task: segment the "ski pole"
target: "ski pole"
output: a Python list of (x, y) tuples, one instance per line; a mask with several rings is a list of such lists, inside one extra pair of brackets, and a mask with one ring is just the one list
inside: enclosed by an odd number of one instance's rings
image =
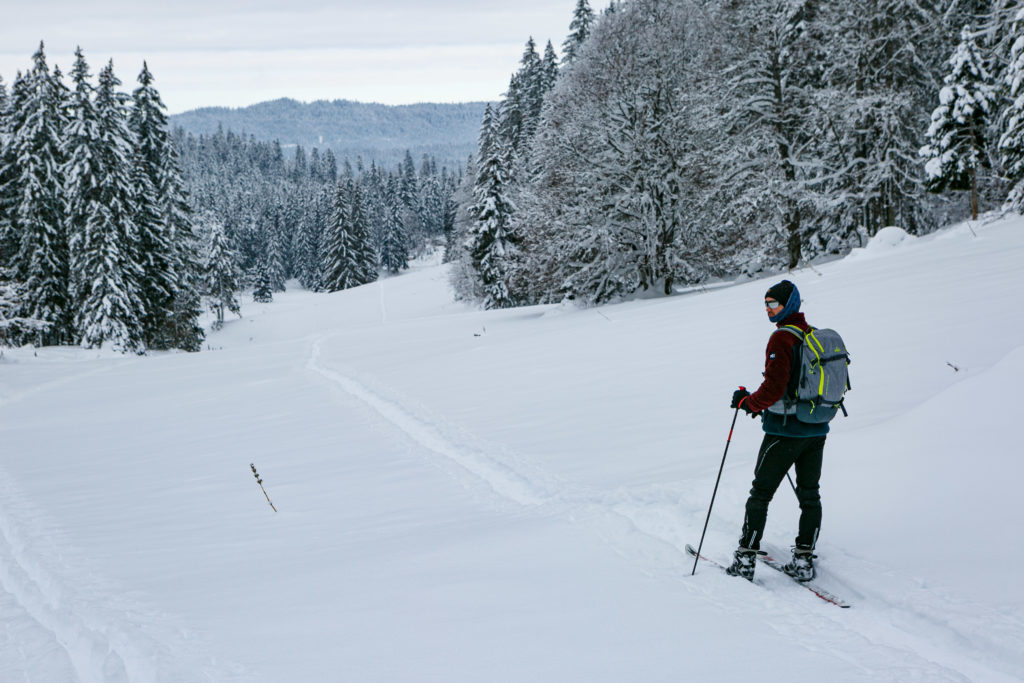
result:
[[(695, 574), (711, 513), (722, 473), (728, 450), (739, 411), (739, 406), (735, 410), (726, 444), (712, 496), (697, 552), (691, 576)], [(745, 387), (741, 386), (738, 388), (745, 391)]]

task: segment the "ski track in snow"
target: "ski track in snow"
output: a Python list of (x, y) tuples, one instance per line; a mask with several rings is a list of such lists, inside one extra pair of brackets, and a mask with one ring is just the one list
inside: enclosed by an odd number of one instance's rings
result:
[(37, 638), (41, 637), (59, 644), (61, 665), (74, 681), (82, 682), (128, 680), (123, 656), (107, 634), (92, 625), (70, 603), (68, 594), (61, 581), (55, 579), (32, 554), (12, 520), (9, 491), (3, 491), (3, 512), (0, 516), (0, 586), (21, 612), (19, 622)]
[[(758, 582), (769, 589), (731, 583), (733, 600), (722, 600), (720, 587), (689, 583), (689, 587), (726, 611), (745, 612), (748, 605), (735, 599), (737, 591), (748, 591), (754, 608), (767, 608), (773, 616), (765, 620), (784, 637), (848, 663), (867, 680), (917, 681), (1017, 681), (1024, 662), (1024, 621), (1017, 615), (965, 601), (931, 588), (922, 591), (912, 580), (887, 576), (882, 590), (873, 590), (868, 584), (837, 581), (825, 571), (819, 582), (855, 603), (852, 610), (839, 610), (771, 571), (760, 572)], [(688, 521), (705, 516), (707, 491), (695, 485), (639, 491), (602, 492), (572, 485), (530, 466), (500, 446), (495, 457), (487, 453), (492, 447), (477, 445), (478, 440), (421, 409), (413, 411), (404, 397), (388, 398), (367, 386), (370, 381), (357, 379), (322, 363), (321, 349), (328, 336), (315, 338), (306, 368), (360, 401), (428, 452), (442, 466), (453, 464), (462, 472), (453, 474), (469, 487), (487, 491), (504, 503), (561, 515), (572, 522), (594, 528), (614, 550), (654, 578), (678, 580), (689, 575), (691, 566), (683, 548), (699, 535), (700, 526)], [(885, 572), (880, 566), (846, 556), (843, 561), (861, 569), (857, 576), (868, 577)], [(979, 661), (978, 652), (986, 652), (985, 662)], [(837, 634), (823, 642), (824, 633)], [(885, 642), (879, 642), (879, 633), (885, 633)]]
[(551, 496), (507, 465), (478, 453), (471, 453), (451, 442), (436, 426), (418, 419), (398, 404), (383, 398), (359, 382), (321, 364), (319, 359), (322, 340), (316, 340), (307, 367), (367, 405), (423, 447), (457, 464), (489, 485), (497, 495), (520, 505), (535, 506), (550, 502)]
[(146, 614), (105, 587), (98, 587), (65, 557), (65, 550), (56, 543), (38, 515), (13, 488), (6, 473), (0, 469), (0, 615), (6, 628), (0, 636), (0, 681), (60, 681), (64, 683), (190, 683), (239, 680), (238, 671), (215, 670), (198, 658), (194, 648), (183, 643), (180, 633), (151, 633), (162, 620)]

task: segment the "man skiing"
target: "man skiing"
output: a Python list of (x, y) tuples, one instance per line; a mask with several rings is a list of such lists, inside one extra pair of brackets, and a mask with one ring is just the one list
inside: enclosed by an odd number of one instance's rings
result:
[(759, 451), (739, 544), (727, 573), (753, 580), (756, 557), (764, 531), (769, 504), (789, 469), (795, 466), (797, 495), (801, 512), (792, 560), (783, 567), (786, 573), (800, 581), (810, 581), (815, 575), (813, 551), (819, 534), (822, 513), (819, 492), (823, 450), (829, 423), (807, 423), (786, 412), (783, 399), (790, 387), (791, 377), (802, 342), (802, 334), (811, 330), (799, 308), (801, 303), (798, 289), (791, 281), (784, 280), (770, 287), (764, 297), (769, 320), (778, 326), (767, 343), (764, 381), (753, 394), (742, 388), (734, 392), (730, 407), (741, 409), (753, 417), (760, 414), (765, 435)]

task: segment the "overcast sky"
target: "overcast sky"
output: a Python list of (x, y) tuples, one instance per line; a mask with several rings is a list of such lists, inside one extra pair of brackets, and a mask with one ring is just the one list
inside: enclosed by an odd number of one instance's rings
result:
[[(494, 100), (502, 94), (521, 56), (526, 40), (533, 35), (540, 53), (549, 39), (559, 53), (571, 19), (576, 0), (164, 0), (0, 0), (0, 74), (8, 88), (19, 70), (26, 71), (41, 39), (51, 68), (57, 63), (65, 74), (72, 68), (74, 47), (81, 45), (94, 76), (110, 58), (125, 90), (133, 89), (144, 59), (171, 114), (203, 106), (241, 106), (285, 96), (304, 101), (343, 99), (392, 104)], [(604, 6), (591, 0), (595, 11)]]

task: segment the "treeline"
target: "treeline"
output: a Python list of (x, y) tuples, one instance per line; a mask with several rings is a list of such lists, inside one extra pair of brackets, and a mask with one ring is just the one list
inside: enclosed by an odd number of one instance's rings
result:
[(198, 350), (204, 335), (198, 324), (200, 268), (189, 210), (175, 152), (169, 140), (162, 103), (145, 64), (131, 96), (118, 90), (121, 83), (108, 62), (94, 84), (82, 51), (77, 50), (68, 88), (58, 67), (48, 68), (42, 43), (28, 72), (16, 76), (9, 93), (0, 81), (0, 342), (105, 346), (127, 352), (174, 348)]
[[(279, 142), (267, 142), (221, 130), (212, 135), (192, 135), (179, 128), (174, 131), (175, 147), (179, 152), (186, 185), (202, 234), (224, 233), (224, 247), (231, 255), (234, 271), (235, 288), (252, 287), (257, 300), (270, 301), (274, 291), (283, 291), (287, 279), (297, 278), (304, 287), (316, 291), (335, 291), (377, 280), (380, 268), (395, 274), (408, 266), (408, 259), (433, 244), (440, 246), (453, 229), (455, 206), (451, 196), (462, 178), (426, 156), (417, 165), (408, 151), (399, 166), (388, 171), (372, 163), (366, 168), (360, 159), (338, 161), (330, 149), (297, 147), (293, 154), (285, 154)], [(231, 308), (224, 296), (217, 298), (215, 309)]]
[(968, 211), (956, 190), (973, 190), (971, 206), (996, 207), (1010, 196), (1010, 208), (1019, 208), (1024, 167), (1021, 23), (1013, 4), (1000, 0), (873, 0), (851, 3), (834, 0), (622, 0), (596, 15), (586, 0), (578, 0), (555, 77), (549, 73), (551, 57), (538, 57), (532, 39), (500, 105), (485, 114), (471, 181), (461, 193), (453, 282), (460, 295), (497, 307), (572, 299), (595, 304), (651, 287), (664, 292), (715, 277), (795, 267), (824, 254), (842, 254), (891, 224), (920, 235)]
[(280, 99), (238, 108), (202, 108), (170, 116), (171, 128), (180, 127), (195, 135), (215, 135), (219, 128), (245, 133), (263, 141), (278, 140), (284, 145), (285, 153), (290, 155), (295, 145), (332, 151), (338, 159), (362, 157), (368, 165), (373, 162), (384, 168), (393, 168), (402, 163), (407, 149), (417, 161), (425, 154), (436, 159), (440, 166), (462, 169), (468, 156), (474, 152), (476, 135), (485, 103), (422, 103), (396, 106), (340, 100), (303, 103), (290, 99)]
[(376, 280), (381, 269), (396, 273), (407, 267), (410, 256), (451, 239), (455, 217), (453, 194), (462, 177), (425, 155), (417, 166), (410, 153), (392, 170), (337, 161), (330, 150), (298, 148), (286, 155), (278, 142), (261, 142), (224, 131), (196, 137), (180, 129), (170, 132), (162, 101), (145, 64), (132, 94), (122, 93), (110, 62), (93, 83), (82, 50), (78, 50), (68, 86), (59, 68), (49, 68), (41, 44), (29, 71), (15, 78), (10, 93), (0, 80), (0, 343), (105, 347), (139, 354), (151, 349), (199, 350), (205, 335), (198, 322), (204, 301), (215, 314), (214, 328), (223, 325), (225, 310), (241, 315), (240, 290), (251, 288), (256, 301), (268, 301), (293, 277), (314, 291), (335, 291)]

